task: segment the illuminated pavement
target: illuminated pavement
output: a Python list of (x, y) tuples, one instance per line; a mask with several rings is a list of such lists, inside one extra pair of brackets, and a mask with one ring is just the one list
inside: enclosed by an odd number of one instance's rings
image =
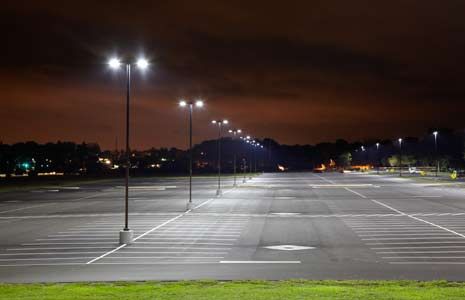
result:
[(0, 193), (0, 282), (54, 281), (218, 279), (245, 279), (256, 278), (271, 279), (294, 278), (325, 279), (436, 279), (465, 280), (465, 189), (435, 184), (423, 184), (406, 179), (375, 175), (327, 173), (323, 174), (301, 173), (283, 173), (279, 174), (263, 174), (233, 189), (231, 177), (225, 180), (224, 196), (216, 198), (216, 178), (196, 178), (194, 190), (194, 210), (186, 212), (187, 179), (136, 179), (132, 180), (130, 226), (135, 232), (136, 242), (122, 247), (118, 244), (118, 232), (122, 227), (123, 193), (122, 182), (114, 181), (63, 188), (4, 193)]

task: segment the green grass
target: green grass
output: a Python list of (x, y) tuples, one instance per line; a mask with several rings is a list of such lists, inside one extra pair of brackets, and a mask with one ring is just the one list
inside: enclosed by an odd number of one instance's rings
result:
[(229, 282), (211, 281), (197, 281), (164, 283), (156, 282), (130, 283), (89, 283), (67, 284), (0, 284), (0, 299), (17, 300), (22, 299), (39, 300), (88, 300), (92, 299), (107, 300), (114, 300), (183, 299), (264, 299), (268, 300), (279, 299), (362, 299), (366, 300), (403, 299), (407, 300), (428, 299), (434, 300), (465, 299), (465, 283), (457, 283), (441, 281), (426, 282), (404, 281), (316, 281), (292, 280), (290, 281), (233, 281)]

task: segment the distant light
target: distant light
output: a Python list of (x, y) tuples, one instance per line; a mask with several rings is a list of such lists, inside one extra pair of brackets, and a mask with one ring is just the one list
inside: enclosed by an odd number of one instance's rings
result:
[(239, 129), (238, 128), (237, 133), (241, 133), (242, 131), (243, 130)]
[(434, 131), (433, 134), (435, 136), (439, 135), (438, 134), (438, 131)]
[(118, 58), (114, 57), (112, 58), (108, 61), (108, 63), (109, 67), (113, 69), (118, 69), (120, 67), (121, 63), (121, 62)]
[(139, 58), (136, 63), (137, 67), (142, 70), (146, 69), (148, 67), (149, 63), (145, 58)]
[(247, 138), (245, 139), (249, 140), (251, 137), (249, 135), (245, 137)]
[(398, 141), (400, 143), (402, 143), (403, 139), (401, 138), (399, 138)]
[(212, 124), (216, 124), (218, 122), (216, 120), (212, 120), (211, 122)]
[(229, 133), (233, 133), (233, 130), (231, 129), (228, 130)]
[(204, 102), (202, 100), (198, 100), (195, 102), (195, 106), (200, 108), (201, 107), (205, 106), (204, 105)]
[(224, 124), (228, 124), (230, 122), (227, 120), (223, 120), (222, 123)]
[(183, 100), (182, 99), (179, 103), (180, 108), (181, 107), (185, 107), (187, 104), (187, 102)]

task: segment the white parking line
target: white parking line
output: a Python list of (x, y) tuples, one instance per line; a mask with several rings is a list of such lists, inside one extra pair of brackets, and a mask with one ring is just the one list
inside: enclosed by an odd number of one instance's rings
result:
[[(198, 233), (184, 232), (181, 236), (188, 237), (236, 237), (240, 235), (241, 234), (232, 234), (212, 233)], [(152, 237), (156, 237), (159, 236), (164, 237), (168, 237), (172, 236), (177, 237), (181, 235), (178, 233), (167, 233), (161, 232), (159, 233), (152, 233), (148, 236)]]
[[(156, 230), (182, 217), (190, 213), (193, 210), (189, 210), (175, 217), (170, 219), (159, 225), (134, 238), (133, 242), (135, 242)], [(127, 244), (124, 244), (102, 255), (87, 262), (86, 264), (91, 264), (105, 257), (109, 258), (111, 257), (106, 257), (109, 255), (127, 246)], [(206, 201), (195, 207), (193, 208), (196, 209), (212, 201), (215, 198), (213, 198)], [(209, 239), (202, 238), (198, 240), (231, 240), (229, 239), (213, 239), (209, 238)], [(232, 190), (228, 190), (223, 193), (227, 193)], [(163, 238), (158, 238), (158, 240), (161, 240), (165, 238)], [(179, 240), (179, 238), (175, 239), (171, 239), (174, 240)], [(151, 239), (149, 238), (145, 238), (149, 240)]]
[(412, 249), (442, 249), (461, 248), (465, 248), (465, 246), (453, 246), (449, 245), (447, 246), (415, 246), (397, 247), (375, 247), (370, 249), (375, 250), (393, 250)]
[(60, 242), (54, 242), (50, 243), (24, 243), (20, 245), (27, 246), (31, 246), (50, 245), (96, 245), (100, 244), (107, 245), (113, 245), (116, 243), (112, 242), (64, 242), (66, 243)]
[(453, 239), (459, 239), (462, 237), (451, 236), (449, 237), (425, 237), (411, 238), (413, 237), (399, 238), (363, 238), (360, 240), (367, 240), (365, 241), (374, 240), (435, 240), (446, 239), (444, 240)]
[(371, 243), (367, 243), (367, 245), (400, 245), (427, 244), (465, 244), (465, 242), (455, 241), (432, 241), (426, 242), (415, 241), (411, 242), (383, 242)]
[(345, 190), (346, 190), (355, 194), (361, 197), (362, 198), (367, 198), (366, 196), (362, 195), (362, 194), (355, 191), (351, 189), (346, 187)]
[(390, 256), (386, 257), (381, 257), (384, 259), (464, 259), (465, 257), (465, 256)]
[(48, 238), (36, 239), (36, 241), (74, 241), (97, 240), (117, 240), (114, 238), (99, 238), (101, 237), (95, 238), (90, 237), (88, 238), (65, 238), (61, 239), (53, 238)]
[(300, 261), (220, 261), (221, 264), (299, 264), (302, 262)]
[(430, 225), (444, 230), (456, 235), (462, 238), (465, 238), (465, 235), (462, 234), (455, 231), (439, 225), (432, 222), (427, 221), (418, 217), (407, 214), (390, 206), (375, 200), (372, 200), (372, 201), (392, 210), (407, 216), (408, 217), (419, 221)]
[(375, 252), (378, 254), (426, 254), (431, 253), (435, 254), (448, 253), (465, 253), (465, 251), (451, 251), (447, 250), (449, 251), (391, 251)]
[(41, 261), (46, 260), (74, 260), (89, 259), (93, 257), (64, 257), (62, 258), (23, 258), (5, 259), (0, 259), (0, 261)]
[(360, 237), (373, 237), (380, 236), (378, 237), (393, 236), (448, 236), (451, 234), (449, 233), (445, 233), (441, 232), (442, 233), (436, 233), (432, 232), (434, 233), (399, 233), (381, 234), (359, 234)]
[(103, 252), (101, 251), (84, 251), (82, 252), (35, 252), (23, 253), (25, 252), (19, 253), (4, 253), (0, 254), (0, 256), (15, 256), (34, 255), (65, 255), (84, 254), (98, 254)]
[(464, 265), (465, 263), (465, 262), (434, 262), (430, 261), (424, 262), (411, 262), (406, 261), (402, 262), (389, 262), (389, 264), (415, 264), (420, 265), (424, 264), (429, 265)]
[(219, 243), (201, 242), (137, 242), (133, 244), (155, 244), (159, 245), (163, 244), (174, 245), (194, 245), (192, 244), (199, 245), (204, 245), (223, 246), (232, 246), (235, 244), (229, 243)]
[(40, 207), (48, 206), (52, 205), (56, 205), (56, 203), (47, 203), (45, 204), (37, 205), (14, 209), (4, 211), (0, 211), (0, 215), (1, 214), (12, 212), (23, 210), (35, 208)]
[(65, 250), (84, 249), (111, 249), (115, 247), (109, 246), (92, 246), (90, 247), (35, 247), (15, 248), (8, 248), (5, 250), (10, 251), (20, 251), (39, 250)]
[[(160, 259), (183, 259), (187, 260), (192, 259), (221, 259), (225, 257), (219, 256), (214, 257), (212, 256), (207, 256), (209, 257), (201, 256), (191, 256), (193, 257), (186, 256), (182, 257), (178, 256), (138, 256), (134, 257), (118, 256), (113, 256), (109, 257), (106, 257), (106, 259), (151, 259), (155, 258)], [(121, 253), (117, 254), (120, 255)]]
[(422, 228), (418, 229), (385, 229), (381, 230), (365, 229), (357, 229), (353, 230), (360, 234), (370, 233), (416, 233), (414, 232), (421, 233), (427, 233), (442, 232), (442, 230), (433, 228), (431, 229), (425, 228)]
[(181, 254), (185, 255), (194, 254), (206, 254), (206, 255), (210, 254), (215, 255), (226, 254), (229, 252), (221, 251), (189, 251), (189, 249), (186, 249), (186, 251), (122, 251), (118, 253), (118, 255), (131, 254)]
[(215, 240), (220, 241), (235, 241), (238, 239), (222, 238), (208, 238), (196, 237), (188, 238), (190, 237), (183, 238), (185, 237), (179, 238), (161, 237), (157, 237), (155, 238), (146, 238), (143, 240), (170, 240), (174, 241), (179, 240), (199, 240), (206, 241), (210, 240), (215, 241)]
[[(131, 249), (177, 249), (196, 250), (229, 250), (232, 248), (218, 247), (192, 247), (188, 246), (184, 247), (175, 247), (171, 246), (167, 247), (159, 247), (155, 246), (145, 247), (139, 247), (131, 246)], [(188, 244), (191, 245), (193, 244)]]

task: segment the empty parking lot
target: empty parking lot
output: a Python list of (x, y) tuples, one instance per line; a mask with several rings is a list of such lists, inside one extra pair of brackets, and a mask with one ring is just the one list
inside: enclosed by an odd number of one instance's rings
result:
[(463, 280), (465, 268), (465, 191), (459, 187), (432, 183), (424, 183), (402, 178), (362, 174), (314, 173), (261, 174), (236, 187), (232, 186), (232, 178), (226, 178), (223, 197), (215, 197), (215, 177), (194, 178), (194, 209), (186, 212), (187, 178), (133, 178), (130, 193), (130, 228), (135, 231), (135, 242), (129, 245), (118, 245), (118, 232), (123, 226), (123, 183), (117, 180), (90, 184), (53, 188), (41, 188), (0, 194), (0, 281), (9, 282), (155, 279), (160, 280), (211, 278), (217, 279), (282, 278), (339, 279), (440, 279)]

